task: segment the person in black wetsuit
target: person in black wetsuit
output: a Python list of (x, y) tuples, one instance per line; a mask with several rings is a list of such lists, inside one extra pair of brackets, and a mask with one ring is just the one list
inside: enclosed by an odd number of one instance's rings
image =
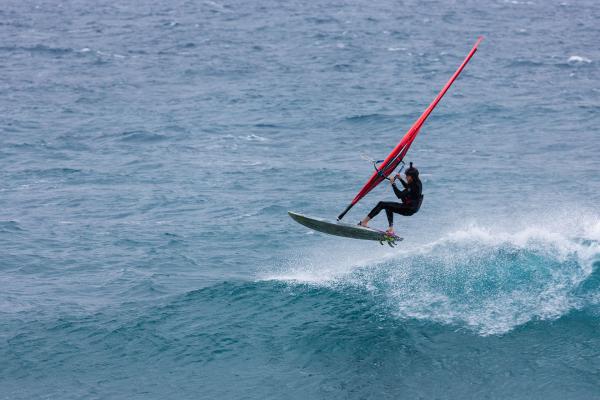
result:
[[(388, 202), (380, 201), (363, 220), (359, 221), (359, 225), (367, 227), (370, 220), (383, 210), (386, 211), (389, 227), (386, 232), (390, 234), (394, 234), (393, 223), (393, 213), (397, 213), (401, 215), (408, 216), (412, 215), (418, 211), (421, 205), (423, 197), (422, 194), (422, 184), (419, 178), (419, 170), (413, 166), (411, 161), (409, 168), (405, 172), (407, 181), (405, 182), (398, 174), (390, 179), (393, 191), (398, 198), (401, 199), (402, 203), (394, 202)], [(405, 190), (399, 190), (395, 182), (398, 178)]]

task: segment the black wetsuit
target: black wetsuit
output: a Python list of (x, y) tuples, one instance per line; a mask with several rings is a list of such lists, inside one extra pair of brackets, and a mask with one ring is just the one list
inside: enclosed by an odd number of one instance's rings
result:
[(393, 202), (379, 202), (368, 215), (370, 219), (374, 218), (381, 210), (385, 210), (388, 221), (390, 226), (393, 226), (393, 213), (397, 213), (401, 215), (408, 216), (412, 215), (418, 211), (421, 205), (422, 199), (422, 183), (418, 178), (409, 183), (408, 183), (400, 178), (399, 179), (404, 188), (401, 192), (394, 183), (392, 186), (395, 194), (403, 203)]

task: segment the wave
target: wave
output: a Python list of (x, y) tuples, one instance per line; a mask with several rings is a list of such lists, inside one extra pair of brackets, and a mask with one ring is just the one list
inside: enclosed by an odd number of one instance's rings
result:
[(269, 140), (265, 137), (260, 136), (255, 134), (251, 134), (244, 136), (240, 136), (240, 139), (253, 142), (264, 142)]
[(40, 54), (59, 55), (69, 54), (74, 52), (73, 48), (68, 48), (54, 47), (41, 44), (37, 44), (32, 46), (0, 46), (0, 52), (27, 52)]
[(532, 67), (541, 67), (545, 65), (544, 62), (538, 60), (526, 59), (518, 59), (511, 61), (508, 65), (509, 68)]
[(133, 131), (127, 131), (119, 133), (119, 139), (124, 142), (147, 143), (152, 143), (167, 140), (167, 136), (160, 134), (155, 133), (146, 131), (139, 131), (135, 130)]
[(588, 58), (580, 56), (571, 56), (567, 61), (567, 65), (578, 66), (584, 65), (586, 64), (590, 64), (592, 61)]
[(0, 221), (0, 233), (10, 233), (12, 234), (16, 232), (20, 232), (24, 230), (20, 227), (20, 226), (17, 221), (9, 220), (5, 220), (7, 221)]
[(545, 226), (540, 224), (518, 230), (512, 230), (474, 224), (453, 230), (434, 241), (396, 252), (389, 250), (382, 254), (376, 251), (365, 257), (363, 247), (355, 251), (351, 249), (316, 251), (311, 255), (288, 261), (276, 271), (264, 273), (260, 279), (282, 281), (292, 284), (306, 284), (344, 290), (350, 287), (365, 289), (386, 307), (387, 312), (397, 318), (429, 321), (468, 329), (482, 335), (503, 334), (532, 321), (558, 319), (572, 311), (598, 306), (600, 299), (597, 294), (600, 284), (600, 221), (597, 217), (589, 218), (582, 217), (559, 229), (560, 221)]
[(34, 169), (28, 169), (18, 172), (24, 176), (33, 176), (39, 178), (43, 178), (66, 177), (74, 175), (79, 175), (84, 173), (84, 171), (80, 169), (71, 168), (65, 167), (54, 167), (56, 168)]
[(397, 116), (377, 113), (372, 113), (370, 114), (360, 114), (356, 115), (348, 116), (343, 119), (344, 122), (353, 123), (364, 123), (368, 124), (376, 122), (384, 122), (393, 121), (398, 118)]

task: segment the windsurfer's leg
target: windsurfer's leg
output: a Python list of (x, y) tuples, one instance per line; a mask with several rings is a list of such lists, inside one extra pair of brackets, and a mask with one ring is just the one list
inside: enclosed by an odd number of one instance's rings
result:
[[(367, 226), (368, 222), (377, 215), (383, 210), (386, 210), (386, 214), (388, 218), (389, 223), (391, 212), (395, 212), (394, 210), (401, 206), (401, 203), (391, 202), (386, 202), (380, 201), (371, 211), (366, 218), (361, 221), (360, 225)], [(393, 223), (393, 216), (392, 221)], [(391, 227), (391, 222), (390, 225)]]
[(385, 205), (385, 202), (380, 201), (369, 213), (364, 219), (360, 221), (359, 225), (362, 226), (367, 227), (370, 220), (380, 213), (382, 209), (384, 209)]
[(391, 207), (387, 207), (389, 208), (385, 208), (387, 218), (389, 227), (392, 228), (393, 226), (393, 212)]
[(386, 232), (391, 233), (389, 234), (394, 234), (393, 221), (393, 214), (396, 213), (404, 216), (408, 216), (413, 214), (412, 210), (402, 203), (389, 202), (384, 205), (389, 225), (389, 227)]
[(381, 201), (369, 212), (368, 217), (370, 219), (372, 219), (377, 215), (384, 209), (385, 209), (391, 205), (389, 204), (395, 204), (391, 202), (385, 202)]

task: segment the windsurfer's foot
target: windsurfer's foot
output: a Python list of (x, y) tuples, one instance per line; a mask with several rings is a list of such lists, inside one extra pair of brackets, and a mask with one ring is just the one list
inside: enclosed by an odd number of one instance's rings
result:
[(363, 220), (359, 221), (358, 225), (364, 227), (368, 227), (368, 223), (370, 220), (371, 219), (367, 217), (366, 216)]
[(390, 235), (395, 235), (395, 233), (393, 227), (389, 227), (386, 231), (387, 234)]

